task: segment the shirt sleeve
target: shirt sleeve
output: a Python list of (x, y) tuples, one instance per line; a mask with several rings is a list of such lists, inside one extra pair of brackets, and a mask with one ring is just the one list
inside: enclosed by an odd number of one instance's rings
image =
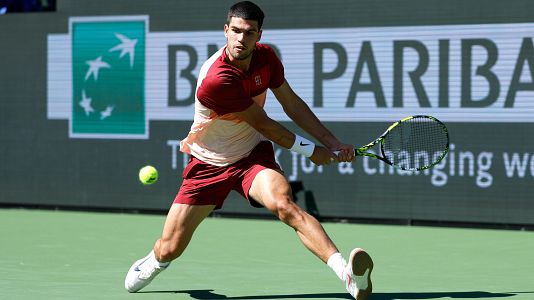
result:
[(204, 79), (197, 92), (197, 97), (201, 104), (214, 111), (219, 115), (224, 115), (230, 113), (246, 110), (253, 102), (252, 98), (246, 95), (246, 91), (241, 80), (237, 75), (227, 71), (225, 71)]
[(269, 63), (271, 70), (271, 78), (269, 86), (269, 88), (277, 88), (281, 86), (285, 81), (284, 68), (282, 63), (272, 48), (269, 48), (269, 52), (270, 58), (269, 56), (270, 63)]

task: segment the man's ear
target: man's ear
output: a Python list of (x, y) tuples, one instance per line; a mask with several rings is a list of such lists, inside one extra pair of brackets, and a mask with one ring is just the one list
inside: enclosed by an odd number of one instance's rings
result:
[(258, 43), (261, 39), (262, 35), (262, 30), (259, 30), (259, 33), (257, 41)]
[(228, 24), (224, 24), (224, 34), (227, 39), (227, 32), (229, 28)]

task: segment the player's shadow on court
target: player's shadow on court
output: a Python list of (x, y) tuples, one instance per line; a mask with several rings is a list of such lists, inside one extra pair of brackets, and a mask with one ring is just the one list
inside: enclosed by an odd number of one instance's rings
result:
[(201, 300), (215, 300), (219, 299), (236, 300), (249, 300), (274, 299), (354, 299), (347, 293), (328, 293), (306, 294), (295, 294), (273, 295), (260, 295), (238, 296), (228, 296), (221, 294), (214, 293), (213, 290), (183, 290), (179, 291), (143, 291), (138, 293), (165, 293), (188, 294), (191, 298)]
[[(188, 294), (191, 298), (201, 300), (214, 300), (218, 299), (237, 300), (249, 300), (272, 299), (354, 299), (347, 293), (327, 293), (305, 294), (266, 295), (235, 296), (235, 297), (214, 293), (213, 290), (182, 290), (180, 291), (147, 291), (141, 293), (165, 293)], [(439, 299), (443, 298), (458, 299), (485, 299), (511, 297), (516, 296), (518, 293), (496, 293), (480, 291), (469, 291), (467, 292), (414, 292), (392, 293), (373, 293), (369, 300), (398, 300)]]
[(512, 297), (518, 295), (515, 293), (496, 293), (481, 291), (470, 291), (466, 292), (415, 292), (393, 293), (373, 293), (369, 300), (395, 300), (438, 299), (446, 298), (457, 299), (486, 299), (497, 298)]

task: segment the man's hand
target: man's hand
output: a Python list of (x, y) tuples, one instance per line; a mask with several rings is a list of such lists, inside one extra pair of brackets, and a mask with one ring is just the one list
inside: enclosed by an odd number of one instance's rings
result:
[(310, 158), (311, 161), (317, 165), (327, 165), (334, 162), (338, 159), (334, 153), (330, 150), (322, 146), (318, 145), (317, 144), (312, 155)]
[(333, 149), (335, 150), (330, 150), (322, 146), (316, 145), (313, 154), (309, 159), (317, 165), (327, 165), (334, 162), (352, 162), (355, 158), (355, 154), (353, 146), (349, 144), (339, 144)]
[(349, 144), (341, 144), (340, 142), (340, 144), (336, 146), (333, 150), (337, 152), (337, 157), (336, 161), (339, 162), (350, 162), (354, 160), (355, 159), (355, 155), (354, 146)]

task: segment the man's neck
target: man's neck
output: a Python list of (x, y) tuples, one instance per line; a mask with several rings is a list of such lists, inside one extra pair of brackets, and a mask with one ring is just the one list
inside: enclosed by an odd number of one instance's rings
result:
[(248, 71), (253, 54), (250, 55), (250, 56), (243, 60), (238, 60), (232, 57), (229, 53), (227, 49), (225, 49), (226, 55), (226, 61), (230, 64), (236, 67), (245, 72)]

